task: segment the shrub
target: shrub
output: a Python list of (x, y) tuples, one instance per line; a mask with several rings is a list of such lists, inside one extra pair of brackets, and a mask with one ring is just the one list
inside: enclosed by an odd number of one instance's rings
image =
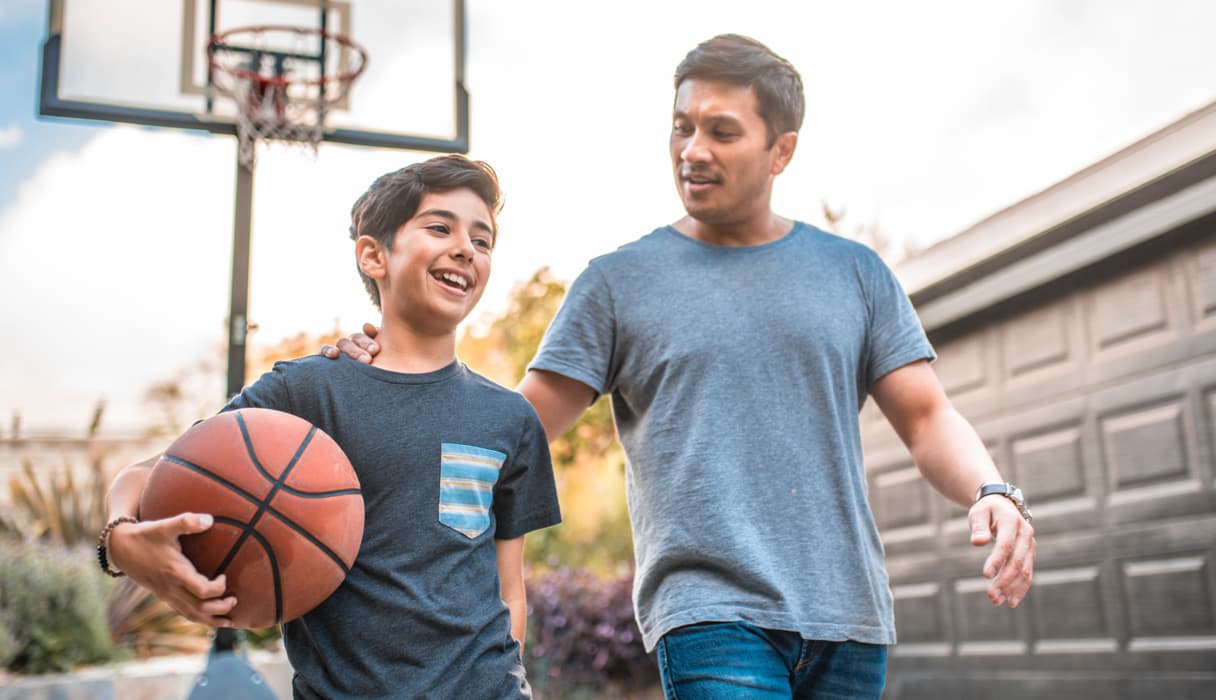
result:
[(89, 550), (41, 547), (27, 543), (0, 542), (0, 662), (7, 670), (29, 674), (65, 672), (78, 665), (110, 661), (117, 655), (108, 631), (105, 612), (110, 584), (97, 568)]
[(602, 578), (584, 570), (576, 570), (563, 567), (537, 574), (529, 582), (529, 630), (526, 661), (531, 682), (546, 699), (580, 695), (589, 688), (625, 695), (652, 687), (658, 682), (657, 663), (645, 651), (635, 619), (631, 596), (632, 572)]

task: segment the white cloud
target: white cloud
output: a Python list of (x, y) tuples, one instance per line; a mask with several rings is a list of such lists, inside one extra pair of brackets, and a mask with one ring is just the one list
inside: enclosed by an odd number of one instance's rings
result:
[(21, 129), (18, 125), (15, 124), (0, 128), (0, 150), (18, 147), (22, 140), (23, 133)]
[(223, 161), (223, 153), (208, 141), (173, 133), (154, 133), (130, 128), (104, 129), (77, 153), (55, 153), (23, 184), (13, 205), (0, 216), (0, 258), (5, 272), (0, 278), (6, 346), (24, 348), (0, 367), (0, 384), (7, 388), (0, 402), (1, 413), (22, 412), (26, 426), (82, 425), (82, 418), (69, 416), (103, 397), (110, 399), (111, 415), (117, 423), (133, 423), (139, 397), (153, 379), (164, 378), (216, 345), (223, 321), (228, 248), (222, 231), (230, 226), (231, 202), (223, 203), (231, 183), (208, 181), (204, 174)]

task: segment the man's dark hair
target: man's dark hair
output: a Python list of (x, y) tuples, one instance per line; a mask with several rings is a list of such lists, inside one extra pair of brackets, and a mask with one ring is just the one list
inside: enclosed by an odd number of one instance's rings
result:
[[(352, 206), (351, 214), (350, 237), (354, 240), (366, 235), (376, 239), (386, 248), (391, 249), (397, 230), (416, 214), (422, 200), (428, 193), (441, 193), (463, 188), (469, 189), (485, 202), (491, 213), (495, 239), (497, 232), (496, 217), (502, 206), (501, 190), (496, 173), (486, 162), (469, 159), (457, 153), (432, 158), (383, 175), (377, 178)], [(376, 308), (382, 307), (379, 291), (374, 281), (359, 268), (359, 273)]]
[(676, 90), (685, 80), (698, 79), (750, 87), (756, 92), (759, 114), (767, 126), (770, 148), (781, 133), (800, 130), (805, 112), (805, 100), (802, 81), (799, 73), (790, 62), (776, 54), (763, 44), (746, 36), (734, 34), (722, 34), (706, 40), (690, 51), (677, 67), (674, 81)]

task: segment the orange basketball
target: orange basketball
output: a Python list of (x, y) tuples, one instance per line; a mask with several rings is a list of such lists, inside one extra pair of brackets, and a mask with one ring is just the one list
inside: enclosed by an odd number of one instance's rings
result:
[(331, 437), (300, 417), (275, 410), (248, 408), (218, 414), (193, 426), (176, 440), (153, 467), (140, 501), (141, 520), (168, 518), (184, 512), (210, 513), (215, 521), (209, 531), (181, 537), (182, 551), (207, 578), (226, 573), (228, 593), (238, 598), (230, 617), (235, 627), (255, 629), (294, 619), (316, 607), (338, 587), (353, 564), (362, 539), (364, 512), (359, 481), (347, 457)]

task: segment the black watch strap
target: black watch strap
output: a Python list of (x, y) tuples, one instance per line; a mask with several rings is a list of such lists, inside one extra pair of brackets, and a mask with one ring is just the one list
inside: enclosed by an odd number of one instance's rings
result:
[(976, 494), (976, 501), (991, 495), (1001, 495), (1010, 500), (1017, 508), (1019, 512), (1028, 523), (1033, 523), (1032, 515), (1026, 504), (1022, 491), (1017, 487), (1009, 483), (990, 483), (981, 485)]

